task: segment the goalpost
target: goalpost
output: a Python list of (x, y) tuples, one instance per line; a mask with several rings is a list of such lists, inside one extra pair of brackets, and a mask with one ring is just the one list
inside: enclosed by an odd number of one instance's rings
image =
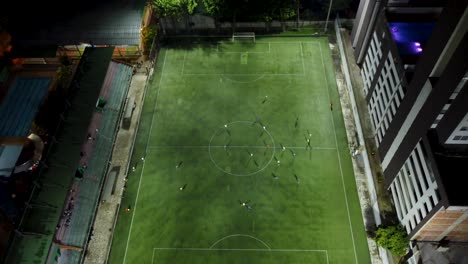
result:
[(234, 32), (232, 35), (232, 42), (239, 41), (252, 41), (254, 44), (255, 42), (255, 32)]

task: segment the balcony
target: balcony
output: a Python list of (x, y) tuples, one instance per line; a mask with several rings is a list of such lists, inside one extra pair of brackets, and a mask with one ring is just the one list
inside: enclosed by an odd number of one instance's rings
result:
[(388, 25), (392, 36), (398, 50), (400, 56), (405, 64), (415, 64), (417, 59), (424, 51), (425, 44), (427, 43), (434, 28), (435, 24), (434, 22), (389, 22)]

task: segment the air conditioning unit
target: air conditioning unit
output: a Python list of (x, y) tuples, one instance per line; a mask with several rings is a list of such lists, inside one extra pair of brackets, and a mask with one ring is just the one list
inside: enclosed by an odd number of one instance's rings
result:
[(439, 252), (445, 252), (449, 250), (450, 249), (448, 245), (439, 245), (436, 250)]

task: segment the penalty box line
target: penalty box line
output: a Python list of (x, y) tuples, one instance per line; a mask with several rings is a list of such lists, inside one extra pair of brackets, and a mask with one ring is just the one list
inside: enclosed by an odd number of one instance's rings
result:
[[(256, 44), (268, 44), (268, 51), (248, 51), (248, 53), (271, 54), (271, 44), (288, 44), (295, 45), (300, 44), (300, 50), (303, 72), (304, 73), (296, 73), (280, 74), (282, 73), (272, 74), (264, 73), (261, 75), (276, 76), (305, 76), (306, 74), (304, 58), (303, 44), (316, 44), (320, 45), (320, 43), (316, 41), (311, 41), (289, 42), (267, 42), (257, 41)], [(184, 54), (182, 70), (182, 75), (206, 76), (207, 75), (221, 75), (216, 73), (196, 73), (192, 74), (188, 73), (184, 73), (186, 57), (187, 55), (187, 50)], [(219, 44), (216, 44), (216, 53), (244, 53), (244, 51), (219, 51)], [(258, 74), (237, 74), (221, 74), (224, 75), (244, 75), (248, 76), (255, 75), (260, 75)], [(172, 73), (166, 73), (167, 76)]]
[(152, 257), (152, 264), (154, 263), (155, 252), (158, 251), (167, 251), (171, 250), (182, 251), (236, 251), (257, 252), (316, 252), (325, 253), (327, 264), (329, 264), (329, 259), (328, 250), (310, 249), (239, 249), (233, 248), (235, 249), (223, 248), (153, 248)]
[[(256, 76), (260, 75), (271, 76), (304, 76), (304, 73), (183, 73), (184, 76)], [(182, 75), (179, 73), (165, 73), (162, 75)]]

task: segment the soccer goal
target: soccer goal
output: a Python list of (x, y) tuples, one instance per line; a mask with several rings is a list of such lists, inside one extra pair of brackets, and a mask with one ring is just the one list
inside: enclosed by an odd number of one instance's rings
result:
[(252, 42), (255, 43), (255, 32), (234, 32), (232, 36), (232, 42), (240, 41), (244, 42), (244, 41), (248, 42)]

